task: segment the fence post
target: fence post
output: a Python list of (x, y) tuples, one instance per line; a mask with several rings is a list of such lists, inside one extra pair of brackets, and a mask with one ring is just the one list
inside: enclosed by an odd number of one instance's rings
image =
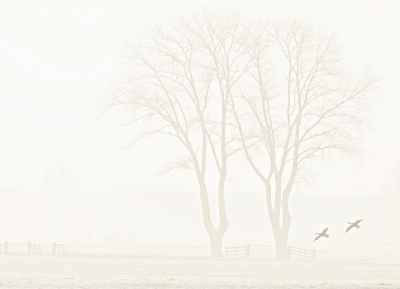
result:
[(246, 245), (246, 258), (250, 258), (250, 245)]
[(28, 254), (31, 254), (31, 244), (32, 243), (28, 242)]
[(289, 259), (291, 259), (292, 255), (292, 250), (291, 246), (288, 246)]
[(7, 240), (4, 244), (4, 254), (8, 254), (8, 243)]
[(53, 243), (52, 246), (52, 254), (55, 255), (56, 255), (56, 243)]

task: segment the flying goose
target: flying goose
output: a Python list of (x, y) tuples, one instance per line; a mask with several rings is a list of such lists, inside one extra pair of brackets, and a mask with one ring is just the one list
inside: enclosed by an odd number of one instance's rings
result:
[(352, 223), (350, 222), (348, 222), (348, 224), (352, 224), (351, 225), (347, 227), (346, 232), (346, 233), (353, 228), (357, 228), (357, 230), (360, 228), (359, 223), (364, 219), (359, 219), (361, 220), (358, 220)]
[(329, 238), (329, 235), (325, 233), (328, 231), (328, 228), (326, 228), (320, 233), (314, 233), (318, 235), (314, 240), (313, 242), (314, 242), (320, 238), (323, 237)]

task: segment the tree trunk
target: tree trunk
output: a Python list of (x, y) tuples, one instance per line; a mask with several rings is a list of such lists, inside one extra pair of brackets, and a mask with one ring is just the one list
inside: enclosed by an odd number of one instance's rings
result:
[(284, 215), (283, 217), (282, 226), (280, 225), (279, 221), (280, 220), (275, 217), (271, 219), (270, 219), (273, 231), (275, 243), (276, 253), (276, 259), (283, 260), (285, 260), (290, 259), (290, 255), (288, 249), (288, 236), (290, 224), (290, 216), (286, 216)]
[[(290, 257), (287, 244), (287, 238), (283, 238), (285, 237), (281, 235), (283, 234), (274, 234), (275, 239), (276, 253), (276, 259), (281, 260), (285, 260), (290, 259)], [(282, 230), (281, 228), (280, 231)]]
[(213, 233), (209, 234), (211, 249), (211, 256), (214, 257), (222, 257), (222, 245), (223, 235), (225, 234), (221, 234), (221, 232), (216, 231)]
[(277, 185), (275, 193), (275, 203), (273, 207), (271, 196), (271, 186), (269, 182), (265, 183), (266, 185), (266, 200), (270, 222), (272, 227), (274, 237), (276, 252), (276, 259), (283, 260), (290, 259), (290, 255), (288, 249), (288, 238), (290, 225), (291, 221), (291, 217), (289, 213), (289, 205), (288, 191), (290, 192), (291, 187), (293, 183), (290, 184), (290, 187), (286, 187), (283, 193), (283, 198), (280, 185), (281, 181), (280, 175), (276, 180)]
[(203, 223), (209, 236), (210, 241), (211, 253), (211, 257), (222, 257), (222, 241), (225, 233), (229, 225), (226, 216), (224, 198), (223, 192), (220, 185), (219, 196), (219, 204), (220, 224), (216, 229), (211, 220), (211, 215), (209, 205), (208, 195), (207, 188), (205, 184), (204, 177), (199, 180), (201, 190), (200, 197), (201, 197), (203, 216)]
[(205, 222), (204, 224), (208, 234), (210, 240), (211, 254), (212, 257), (221, 257), (223, 256), (222, 247), (222, 241), (226, 231), (228, 227), (229, 226), (227, 222), (221, 222), (217, 230), (215, 228), (210, 226), (210, 223)]

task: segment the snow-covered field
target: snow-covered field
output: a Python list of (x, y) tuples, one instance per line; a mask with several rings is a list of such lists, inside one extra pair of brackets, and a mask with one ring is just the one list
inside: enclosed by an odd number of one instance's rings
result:
[[(213, 259), (207, 256), (207, 248), (201, 247), (100, 247), (69, 246), (67, 256), (55, 257), (48, 253), (41, 256), (29, 256), (22, 251), (0, 256), (0, 288), (89, 288), (93, 289), (110, 288), (349, 288), (400, 288), (400, 252), (384, 246), (374, 247), (373, 250), (364, 248), (357, 250), (321, 250), (317, 252), (317, 262), (299, 261)], [(49, 248), (43, 247), (46, 253)]]

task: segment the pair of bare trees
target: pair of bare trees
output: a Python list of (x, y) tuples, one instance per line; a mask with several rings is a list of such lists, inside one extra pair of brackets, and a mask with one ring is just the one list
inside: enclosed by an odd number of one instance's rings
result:
[[(121, 91), (113, 101), (113, 105), (120, 105), (130, 111), (130, 122), (143, 124), (144, 129), (142, 136), (162, 134), (176, 139), (186, 153), (168, 168), (184, 168), (194, 171), (197, 178), (202, 206), (203, 222), (209, 236), (212, 256), (222, 256), (222, 240), (229, 225), (225, 205), (225, 191), (230, 159), (244, 155), (254, 172), (265, 185), (267, 209), (275, 238), (278, 259), (288, 258), (287, 243), (291, 219), (288, 206), (290, 192), (304, 166), (314, 158), (323, 156), (327, 151), (336, 150), (347, 152), (357, 151), (354, 142), (358, 137), (362, 108), (366, 99), (365, 94), (374, 81), (366, 77), (352, 79), (342, 71), (340, 50), (333, 36), (294, 21), (286, 24), (268, 25), (262, 22), (248, 25), (239, 14), (223, 14), (204, 11), (198, 14), (183, 17), (167, 26), (159, 26), (139, 36), (135, 43), (126, 46), (127, 50), (125, 67), (128, 73)], [(218, 192), (219, 224), (212, 224), (209, 194), (212, 190)], [(213, 165), (216, 169), (218, 181), (217, 188), (211, 187), (207, 181)]]

